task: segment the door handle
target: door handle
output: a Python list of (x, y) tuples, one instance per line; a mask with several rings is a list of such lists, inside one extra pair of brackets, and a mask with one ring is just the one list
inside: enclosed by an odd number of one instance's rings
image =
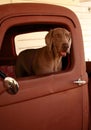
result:
[(80, 85), (78, 86), (85, 85), (87, 82), (86, 81), (81, 79), (80, 77), (79, 79), (74, 81), (73, 83), (76, 84)]

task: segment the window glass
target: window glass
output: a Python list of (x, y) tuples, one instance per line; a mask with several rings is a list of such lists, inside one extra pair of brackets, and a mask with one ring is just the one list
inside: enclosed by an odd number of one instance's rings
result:
[(45, 37), (48, 32), (47, 31), (44, 31), (40, 32), (35, 32), (23, 34), (17, 35), (15, 38), (15, 47), (17, 55), (22, 51), (27, 49), (31, 49), (29, 48), (33, 49), (34, 47), (34, 49), (43, 47), (44, 45), (45, 47)]

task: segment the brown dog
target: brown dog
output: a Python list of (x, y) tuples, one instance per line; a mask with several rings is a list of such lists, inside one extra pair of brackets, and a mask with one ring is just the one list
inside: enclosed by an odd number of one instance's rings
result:
[(65, 54), (70, 52), (71, 42), (71, 35), (69, 31), (63, 28), (56, 28), (51, 30), (50, 30), (48, 34), (47, 34), (45, 38), (46, 44), (48, 46), (42, 47), (44, 48), (34, 49), (29, 49), (21, 52), (18, 57), (16, 64), (16, 76), (19, 77), (29, 76), (34, 74), (35, 75), (42, 75), (50, 73), (55, 72), (61, 71), (62, 65), (62, 56), (66, 56), (67, 55)]

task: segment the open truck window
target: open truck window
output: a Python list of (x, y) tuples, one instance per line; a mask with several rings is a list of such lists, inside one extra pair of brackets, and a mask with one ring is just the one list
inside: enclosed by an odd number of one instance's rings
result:
[[(70, 31), (68, 27), (66, 26), (68, 25), (58, 24), (60, 25), (52, 24), (54, 25), (46, 24), (40, 24), (42, 25), (37, 24), (31, 25), (32, 24), (26, 25), (27, 24), (23, 25), (13, 26), (6, 31), (2, 46), (1, 45), (1, 49), (0, 54), (2, 58), (1, 57), (2, 62), (0, 62), (1, 66), (0, 67), (2, 71), (3, 69), (5, 73), (14, 77), (16, 77), (15, 71), (16, 61), (19, 54), (21, 52), (28, 49), (36, 49), (41, 48), (46, 46), (45, 42), (45, 38), (49, 31), (50, 30), (56, 28), (64, 28)], [(71, 44), (71, 49), (69, 55), (67, 52), (67, 56), (62, 58), (62, 71), (62, 72), (66, 71), (65, 72), (70, 70), (73, 60), (71, 60), (72, 49), (72, 45)], [(58, 72), (59, 74), (61, 71), (61, 70)], [(7, 48), (6, 45), (6, 41), (7, 43)], [(6, 53), (3, 52), (7, 51), (6, 52)], [(9, 51), (6, 50), (8, 49)], [(6, 69), (8, 68), (8, 70)], [(25, 75), (24, 77), (26, 77)], [(6, 71), (7, 70), (7, 73)]]

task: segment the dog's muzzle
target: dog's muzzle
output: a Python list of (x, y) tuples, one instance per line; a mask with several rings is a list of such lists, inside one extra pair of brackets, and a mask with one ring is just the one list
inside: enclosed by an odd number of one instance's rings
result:
[(67, 51), (69, 47), (69, 45), (67, 43), (63, 43), (62, 46), (62, 50), (63, 52), (67, 52)]
[(67, 43), (63, 43), (62, 45), (61, 56), (66, 56), (66, 55), (68, 51), (69, 45)]

